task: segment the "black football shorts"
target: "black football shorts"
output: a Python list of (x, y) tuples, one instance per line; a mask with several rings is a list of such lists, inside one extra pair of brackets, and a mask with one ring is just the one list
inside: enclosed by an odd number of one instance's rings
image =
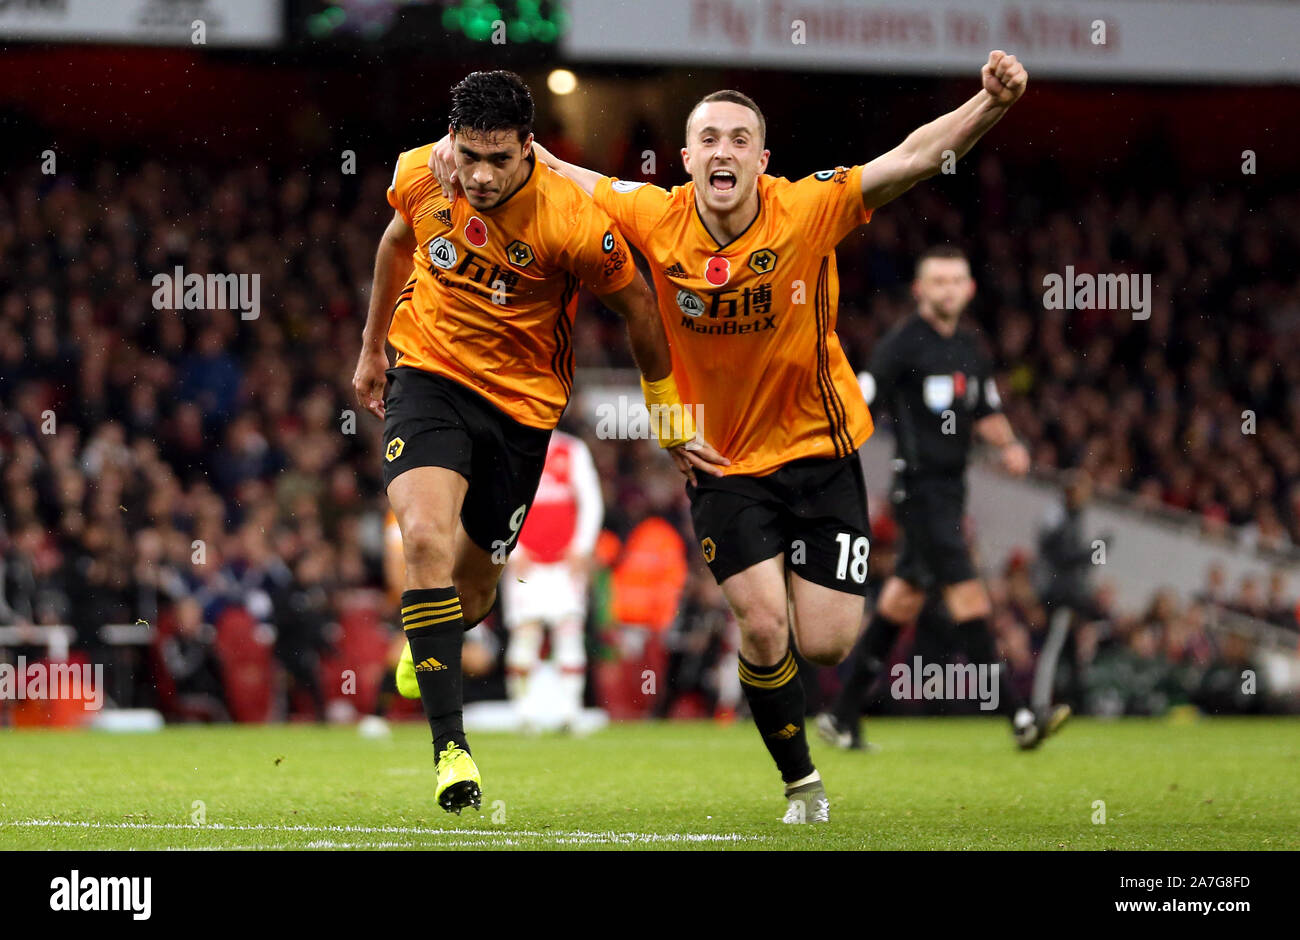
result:
[(484, 551), (512, 550), (534, 497), (544, 467), (551, 431), (520, 424), (474, 391), (446, 377), (413, 367), (398, 366), (387, 370), (386, 414), (384, 431), (383, 476), (386, 489), (400, 474), (415, 467), (436, 466), (454, 470), (469, 481), (460, 519), (470, 539)]
[(916, 588), (927, 590), (975, 579), (976, 573), (962, 530), (966, 493), (964, 479), (957, 474), (895, 479), (891, 496), (902, 540), (895, 567), (895, 575)]
[(697, 471), (697, 486), (687, 486), (695, 532), (707, 564), (718, 583), (768, 558), (784, 554), (787, 570), (813, 583), (851, 594), (866, 595), (870, 535), (865, 482), (858, 453), (845, 458), (810, 458), (792, 462), (767, 475), (714, 477)]

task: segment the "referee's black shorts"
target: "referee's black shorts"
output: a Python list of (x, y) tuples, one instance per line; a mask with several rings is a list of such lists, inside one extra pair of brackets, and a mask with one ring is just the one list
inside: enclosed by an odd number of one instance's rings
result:
[(914, 587), (924, 590), (956, 584), (976, 578), (976, 572), (962, 531), (966, 494), (964, 474), (900, 475), (894, 479), (891, 498), (901, 534), (901, 544), (895, 566), (895, 575)]
[(512, 550), (534, 497), (544, 467), (551, 430), (530, 427), (513, 420), (481, 395), (446, 377), (420, 369), (400, 366), (386, 370), (388, 381), (385, 405), (383, 476), (386, 489), (404, 471), (425, 466), (445, 467), (458, 473), (469, 481), (460, 519), (470, 539), (484, 551)]

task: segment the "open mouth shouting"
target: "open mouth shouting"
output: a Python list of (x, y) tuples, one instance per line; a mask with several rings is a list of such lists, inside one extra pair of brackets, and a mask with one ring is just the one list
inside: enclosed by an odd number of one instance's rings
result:
[(734, 171), (723, 169), (713, 171), (709, 178), (710, 188), (716, 193), (728, 193), (734, 190), (736, 185), (736, 177)]

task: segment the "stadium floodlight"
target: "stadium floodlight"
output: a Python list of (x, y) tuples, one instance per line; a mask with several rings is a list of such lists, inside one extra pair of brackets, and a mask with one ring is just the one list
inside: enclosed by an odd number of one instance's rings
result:
[(576, 90), (578, 82), (576, 75), (568, 69), (555, 69), (549, 73), (547, 80), (547, 87), (554, 95), (567, 95)]

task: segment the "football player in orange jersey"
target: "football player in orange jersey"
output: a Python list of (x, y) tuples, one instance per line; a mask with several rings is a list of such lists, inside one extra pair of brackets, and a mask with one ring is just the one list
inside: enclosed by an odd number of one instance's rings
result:
[[(536, 492), (552, 431), (568, 402), (572, 381), (572, 322), (580, 282), (625, 318), (649, 402), (683, 413), (673, 377), (665, 333), (651, 293), (631, 263), (627, 246), (608, 218), (576, 185), (534, 160), (532, 145), (533, 104), (528, 88), (516, 74), (500, 71), (472, 73), (452, 89), (450, 133), (455, 142), (455, 175), (467, 198), (451, 204), (426, 167), (430, 145), (401, 154), (387, 197), (395, 212), (378, 249), (370, 307), (353, 385), (361, 404), (385, 422), (383, 471), (388, 496), (401, 530), (407, 577), (401, 613), (422, 701), (433, 734), (437, 777), (435, 799), (447, 812), (481, 804), (481, 779), (462, 728), (461, 634), (484, 618), (495, 601), (498, 580)], [(683, 421), (659, 439), (685, 473), (718, 472), (725, 461)], [(397, 352), (396, 364), (389, 369), (385, 336)]]
[[(562, 162), (535, 146), (541, 160), (584, 187), (650, 262), (682, 397), (703, 415), (701, 432), (733, 460), (722, 477), (702, 477), (689, 489), (693, 520), (704, 556), (741, 624), (740, 677), (753, 717), (785, 783), (786, 822), (828, 821), (830, 803), (811, 759), (805, 733), (805, 699), (788, 639), (792, 629), (800, 653), (817, 664), (836, 665), (850, 652), (863, 620), (869, 541), (865, 487), (857, 450), (872, 431), (870, 413), (834, 331), (838, 297), (834, 248), (849, 232), (869, 221), (873, 211), (967, 153), (1023, 93), (1029, 76), (1014, 56), (995, 50), (982, 68), (982, 89), (960, 107), (915, 130), (898, 146), (864, 165), (826, 170), (795, 182), (766, 175), (765, 121), (756, 103), (736, 91), (715, 92), (698, 102), (687, 117), (683, 162), (692, 182), (669, 191), (647, 183), (617, 180)], [(448, 177), (450, 149), (444, 140), (429, 157), (436, 175)]]

